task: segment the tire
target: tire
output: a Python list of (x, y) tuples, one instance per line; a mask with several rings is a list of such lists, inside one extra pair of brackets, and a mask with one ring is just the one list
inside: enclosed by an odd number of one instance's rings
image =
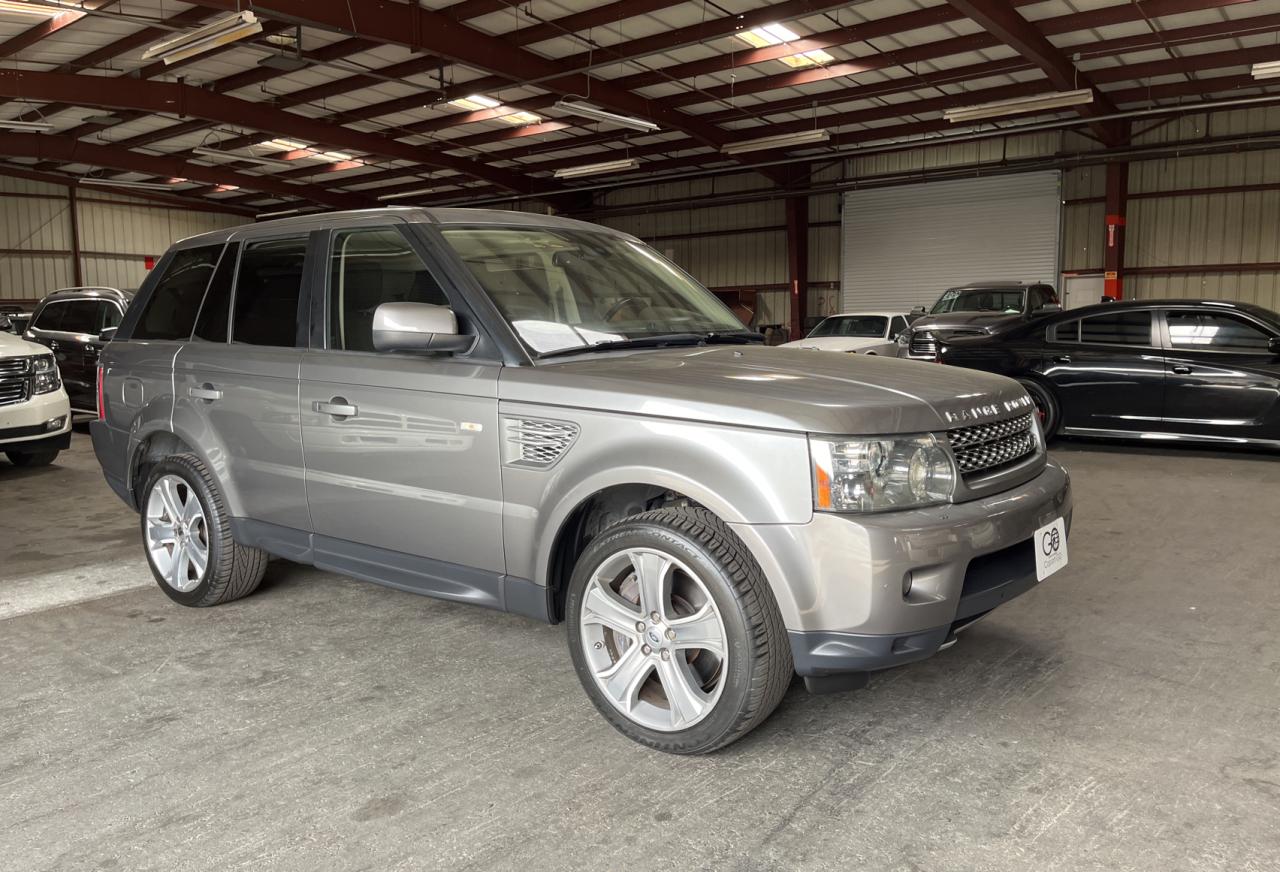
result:
[(1030, 379), (1019, 379), (1020, 384), (1026, 389), (1034, 402), (1040, 419), (1046, 442), (1055, 437), (1060, 426), (1061, 420), (1061, 407), (1052, 389), (1037, 381)]
[[(606, 720), (627, 737), (656, 750), (677, 754), (705, 754), (734, 742), (763, 722), (776, 708), (789, 686), (794, 671), (789, 643), (777, 604), (758, 565), (740, 540), (721, 520), (702, 508), (665, 508), (637, 514), (607, 529), (589, 544), (575, 566), (566, 602), (569, 645), (574, 667), (589, 698)], [(642, 584), (641, 577), (662, 580), (660, 585)], [(659, 621), (652, 620), (654, 602), (659, 603)]]
[(31, 467), (38, 467), (50, 465), (59, 455), (60, 449), (26, 453), (14, 451), (6, 452), (6, 456), (13, 465), (20, 468)]
[[(195, 455), (183, 454), (164, 458), (152, 468), (141, 494), (140, 524), (148, 563), (159, 586), (175, 602), (188, 607), (207, 607), (232, 601), (248, 595), (258, 587), (266, 570), (268, 555), (264, 550), (235, 543), (230, 532), (229, 517), (212, 475)], [(185, 558), (171, 563), (167, 559), (177, 554), (181, 545)], [(184, 521), (175, 531), (174, 516)]]

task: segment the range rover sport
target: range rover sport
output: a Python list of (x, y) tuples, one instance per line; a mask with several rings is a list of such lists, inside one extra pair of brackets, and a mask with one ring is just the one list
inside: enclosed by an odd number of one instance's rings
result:
[(767, 348), (715, 297), (639, 240), (607, 228), (534, 214), (456, 209), (385, 209), (292, 218), (206, 234), (175, 244), (148, 279), (100, 358), (101, 419), (91, 426), (95, 449), (111, 488), (138, 512), (145, 553), (161, 589), (180, 605), (209, 607), (253, 592), (271, 554), (398, 588), (567, 624), (570, 655), (585, 691), (606, 720), (635, 741), (672, 753), (706, 753), (738, 739), (769, 716), (798, 672), (814, 692), (859, 687), (873, 671), (919, 660), (951, 644), (960, 630), (1064, 565), (1071, 504), (1068, 476), (1046, 453), (1030, 398), (1017, 382), (989, 374), (886, 359)]

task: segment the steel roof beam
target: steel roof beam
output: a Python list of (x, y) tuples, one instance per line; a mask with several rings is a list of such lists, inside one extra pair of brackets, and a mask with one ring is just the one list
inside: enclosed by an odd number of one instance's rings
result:
[(264, 103), (255, 103), (183, 84), (26, 71), (0, 70), (0, 95), (138, 111), (200, 117), (210, 122), (240, 125), (281, 137), (300, 138), (336, 149), (344, 149), (450, 169), (492, 182), (521, 193), (532, 193), (535, 186), (517, 174), (396, 140), (353, 130), (281, 110)]

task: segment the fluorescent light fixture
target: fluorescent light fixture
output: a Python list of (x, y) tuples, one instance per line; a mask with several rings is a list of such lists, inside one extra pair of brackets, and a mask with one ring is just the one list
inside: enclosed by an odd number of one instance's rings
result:
[[(504, 108), (501, 102), (493, 98), (482, 95), (476, 94), (470, 96), (449, 101), (450, 105), (470, 111), (495, 110)], [(520, 125), (540, 122), (542, 118), (534, 113), (522, 111), (511, 111), (499, 116), (495, 116), (495, 120), (499, 120), (514, 125)]]
[(53, 129), (53, 125), (49, 122), (37, 121), (24, 121), (16, 120), (0, 120), (0, 129), (22, 132), (39, 132), (48, 131)]
[(376, 200), (380, 202), (406, 198), (425, 195), (432, 193), (437, 189), (433, 187), (428, 187), (402, 192), (385, 194), (377, 196)]
[(179, 34), (151, 45), (141, 54), (145, 60), (158, 59), (168, 65), (260, 33), (264, 28), (253, 12), (245, 10), (216, 20), (206, 25)]
[(1254, 64), (1251, 69), (1252, 77), (1259, 80), (1263, 79), (1280, 78), (1280, 60)]
[(1086, 88), (1070, 91), (1046, 93), (945, 110), (944, 115), (945, 120), (955, 123), (1082, 105), (1092, 103), (1094, 99), (1093, 89)]
[(313, 148), (309, 144), (294, 140), (282, 138), (276, 138), (258, 143), (260, 147), (283, 151), (311, 150)]
[[(738, 38), (755, 48), (761, 48), (793, 42), (802, 38), (784, 25), (775, 23), (736, 34)], [(809, 51), (779, 58), (785, 64), (793, 68), (799, 68), (819, 64), (829, 63), (835, 59), (832, 55), (820, 48)]]
[(659, 128), (657, 124), (643, 119), (617, 114), (577, 101), (562, 99), (555, 104), (555, 108), (580, 117), (628, 128), (644, 132), (656, 132)]
[(282, 210), (260, 213), (255, 216), (256, 219), (263, 219), (288, 216), (301, 213), (301, 208), (283, 209)]
[[(59, 13), (55, 7), (22, 2), (18, 0), (0, 0), (0, 13), (13, 13), (44, 17), (52, 17)], [(69, 6), (66, 11), (72, 11)]]
[(193, 154), (202, 156), (238, 160), (273, 167), (292, 168), (297, 166), (296, 162), (277, 158), (273, 158), (254, 155), (245, 155), (210, 147), (201, 146), (191, 149)]
[(777, 135), (748, 140), (727, 143), (721, 148), (722, 154), (733, 155), (756, 151), (777, 149), (820, 144), (828, 141), (830, 137), (829, 133), (825, 128), (794, 133)]
[(80, 178), (79, 183), (83, 185), (148, 190), (172, 190), (172, 184), (168, 182), (149, 182), (120, 180), (97, 178)]
[(639, 165), (639, 161), (635, 157), (606, 162), (559, 169), (555, 170), (554, 177), (558, 179), (564, 179), (633, 169)]
[[(333, 163), (349, 162), (362, 165), (364, 161), (344, 152), (332, 151), (319, 151), (315, 146), (299, 141), (283, 138), (276, 138), (258, 143), (258, 147), (279, 151), (302, 151), (307, 153), (294, 160), (304, 158), (317, 159)], [(290, 161), (283, 161), (290, 166), (297, 166)]]

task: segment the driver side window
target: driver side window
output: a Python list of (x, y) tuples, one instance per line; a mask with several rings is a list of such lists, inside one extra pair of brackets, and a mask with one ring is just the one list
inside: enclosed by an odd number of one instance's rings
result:
[(447, 306), (449, 302), (441, 286), (396, 227), (379, 227), (335, 231), (331, 245), (328, 301), (329, 349), (372, 352), (374, 311), (383, 303), (408, 302)]

